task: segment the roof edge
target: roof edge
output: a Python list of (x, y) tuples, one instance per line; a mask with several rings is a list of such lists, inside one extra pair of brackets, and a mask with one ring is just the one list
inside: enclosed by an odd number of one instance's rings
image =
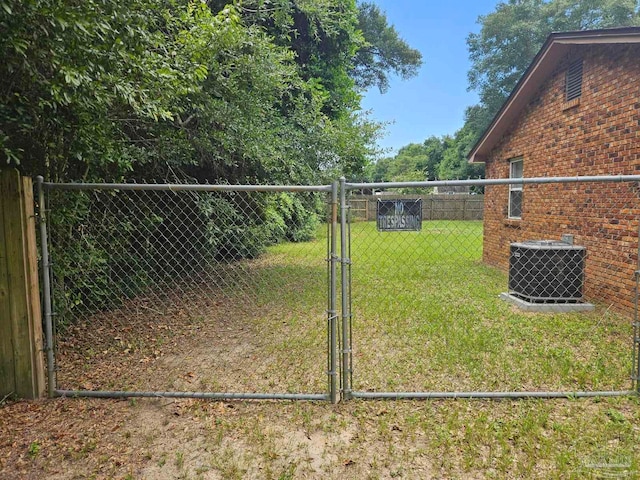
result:
[(572, 45), (599, 44), (640, 43), (640, 27), (617, 27), (604, 29), (576, 31), (554, 32), (549, 35), (536, 55), (521, 77), (509, 96), (495, 115), (492, 121), (472, 148), (467, 156), (469, 163), (484, 163), (488, 154), (506, 131), (505, 123), (509, 116), (513, 116), (512, 108), (519, 109), (526, 105), (533, 95), (529, 89), (529, 96), (522, 97), (525, 87), (533, 81), (540, 80), (536, 77), (545, 77), (549, 70), (568, 49)]

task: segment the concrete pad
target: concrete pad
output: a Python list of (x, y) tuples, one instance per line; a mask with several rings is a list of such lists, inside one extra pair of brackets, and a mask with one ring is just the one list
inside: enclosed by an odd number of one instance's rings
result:
[(576, 312), (591, 311), (595, 308), (593, 304), (585, 302), (573, 303), (534, 303), (523, 300), (506, 292), (502, 292), (499, 297), (503, 300), (512, 304), (524, 311), (530, 312), (547, 313), (557, 313)]

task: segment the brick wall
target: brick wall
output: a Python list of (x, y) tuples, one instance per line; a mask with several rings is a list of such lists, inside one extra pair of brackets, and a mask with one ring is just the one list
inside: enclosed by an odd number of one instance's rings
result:
[[(511, 128), (491, 152), (486, 163), (486, 178), (509, 178), (509, 159), (523, 157), (524, 177), (633, 174), (640, 174), (640, 46), (587, 46), (575, 47), (559, 65)], [(614, 309), (629, 313), (633, 311), (634, 277), (638, 259), (638, 218), (640, 214), (639, 190), (636, 184), (592, 184), (524, 185), (522, 220), (507, 220), (508, 186), (493, 186), (485, 189), (485, 212), (484, 259), (487, 263), (507, 269), (510, 243), (530, 239), (559, 239), (562, 234), (574, 234), (576, 244), (587, 246), (585, 294), (589, 299), (612, 305)], [(579, 57), (584, 59), (582, 93), (578, 102), (566, 103), (564, 99), (565, 70), (569, 61)]]

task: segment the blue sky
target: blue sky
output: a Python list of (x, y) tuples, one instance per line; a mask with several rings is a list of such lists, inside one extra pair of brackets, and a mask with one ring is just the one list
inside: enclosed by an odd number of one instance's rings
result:
[(371, 117), (375, 120), (394, 123), (387, 126), (387, 135), (378, 142), (380, 146), (395, 151), (406, 144), (421, 142), (432, 135), (452, 134), (463, 125), (465, 107), (477, 103), (477, 93), (467, 91), (467, 73), (470, 65), (466, 43), (468, 33), (479, 31), (478, 16), (493, 12), (500, 0), (459, 0), (455, 2), (408, 0), (373, 0), (385, 12), (389, 23), (394, 25), (399, 34), (410, 46), (419, 50), (423, 56), (423, 65), (416, 77), (405, 81), (394, 77), (387, 93), (381, 95), (376, 87), (367, 92), (362, 102), (363, 109), (372, 111)]

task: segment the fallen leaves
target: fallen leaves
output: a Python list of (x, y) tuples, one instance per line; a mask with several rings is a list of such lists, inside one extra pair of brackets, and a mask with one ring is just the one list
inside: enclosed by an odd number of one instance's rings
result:
[[(71, 399), (60, 398), (53, 400), (30, 402), (17, 402), (3, 407), (0, 419), (0, 478), (44, 478), (59, 473), (64, 477), (79, 476), (86, 477), (99, 472), (106, 472), (119, 462), (122, 466), (132, 462), (131, 457), (132, 451), (127, 442), (122, 442), (118, 432), (127, 417), (125, 402), (107, 400)], [(67, 476), (64, 472), (76, 472)]]

